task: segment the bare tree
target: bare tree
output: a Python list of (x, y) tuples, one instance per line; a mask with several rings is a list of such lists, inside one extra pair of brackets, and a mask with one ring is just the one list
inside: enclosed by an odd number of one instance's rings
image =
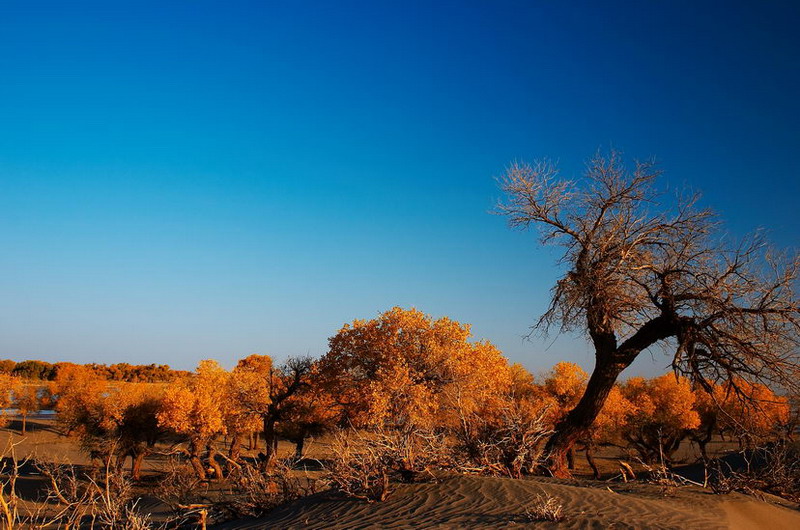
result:
[(561, 421), (547, 445), (550, 471), (561, 476), (566, 473), (565, 454), (595, 420), (619, 374), (643, 351), (659, 344), (672, 354), (672, 368), (707, 388), (713, 382), (757, 381), (789, 388), (797, 384), (800, 313), (795, 287), (800, 265), (800, 255), (772, 252), (759, 233), (733, 245), (721, 232), (718, 219), (710, 210), (697, 208), (698, 195), (679, 196), (673, 201), (668, 200), (652, 186), (660, 173), (651, 162), (637, 162), (629, 170), (617, 151), (606, 155), (598, 154), (588, 162), (583, 180), (573, 181), (562, 179), (555, 165), (545, 160), (531, 165), (514, 163), (499, 181), (507, 199), (498, 206), (513, 228), (539, 228), (542, 243), (564, 248), (560, 263), (566, 271), (553, 288), (550, 306), (532, 329), (546, 332), (555, 327), (559, 332), (580, 331), (586, 333), (595, 350), (595, 367), (583, 396), (576, 407)]

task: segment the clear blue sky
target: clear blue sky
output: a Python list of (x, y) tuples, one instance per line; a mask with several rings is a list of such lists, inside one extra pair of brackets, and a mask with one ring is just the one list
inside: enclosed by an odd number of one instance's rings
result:
[[(668, 185), (703, 189), (706, 203), (720, 210), (735, 234), (766, 226), (779, 246), (797, 246), (800, 239), (797, 204), (800, 193), (800, 12), (796, 4), (715, 2), (324, 2), (5, 2), (0, 12), (0, 358), (165, 364), (190, 369), (201, 358), (215, 357), (227, 365), (252, 352), (286, 355), (324, 353), (328, 339), (343, 323), (399, 305), (472, 323), (475, 336), (496, 342), (511, 359), (539, 371), (564, 358), (592, 366), (588, 346), (578, 339), (522, 341), (529, 325), (545, 309), (549, 289), (558, 274), (554, 254), (539, 247), (534, 235), (508, 231), (502, 218), (487, 213), (500, 196), (493, 180), (511, 160), (551, 156), (571, 175), (595, 149), (613, 144), (632, 157), (658, 156)], [(655, 364), (639, 363), (630, 372), (660, 370), (669, 360), (660, 356)]]

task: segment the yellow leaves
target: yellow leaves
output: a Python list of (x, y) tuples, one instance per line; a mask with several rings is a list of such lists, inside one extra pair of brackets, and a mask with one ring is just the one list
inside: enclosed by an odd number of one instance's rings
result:
[(545, 391), (553, 397), (565, 411), (571, 410), (577, 404), (585, 389), (588, 376), (584, 370), (577, 364), (568, 362), (560, 362), (554, 366), (549, 375), (546, 377), (544, 385)]
[(618, 385), (615, 385), (611, 390), (601, 411), (596, 419), (592, 429), (592, 435), (598, 438), (606, 441), (610, 441), (618, 435), (628, 422), (630, 417), (636, 410), (636, 406), (623, 395)]
[(230, 373), (221, 368), (216, 361), (204, 360), (198, 366), (193, 376), (170, 384), (165, 391), (162, 409), (158, 415), (159, 424), (197, 441), (206, 441), (219, 434), (226, 433), (225, 417), (226, 408), (232, 404), (226, 395)]
[(16, 388), (18, 388), (21, 384), (21, 380), (17, 377), (6, 374), (0, 374), (0, 408), (4, 409), (12, 407), (13, 401), (13, 394)]
[(495, 347), (487, 342), (469, 343), (470, 327), (446, 317), (435, 320), (418, 310), (395, 307), (372, 320), (356, 320), (345, 326), (329, 341), (330, 350), (321, 362), (321, 374), (327, 387), (342, 405), (342, 413), (356, 424), (387, 423), (397, 425), (446, 422), (457, 406), (475, 406), (476, 402), (508, 390), (511, 379), (507, 361)]
[(659, 425), (666, 429), (681, 430), (694, 429), (700, 425), (700, 417), (695, 408), (695, 397), (689, 380), (683, 377), (677, 377), (673, 374), (666, 374), (653, 379), (632, 378), (622, 385), (622, 394), (635, 406), (631, 421), (638, 424), (650, 424)]
[(239, 414), (244, 415), (248, 413), (256, 415), (266, 413), (271, 402), (271, 394), (275, 385), (280, 384), (279, 379), (273, 372), (273, 364), (270, 356), (253, 354), (239, 361), (233, 372), (229, 386), (232, 399), (241, 410)]

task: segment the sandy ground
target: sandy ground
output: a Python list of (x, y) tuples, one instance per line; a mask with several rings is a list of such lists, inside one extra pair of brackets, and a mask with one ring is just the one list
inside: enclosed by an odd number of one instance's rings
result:
[[(626, 483), (585, 480), (560, 480), (535, 477), (518, 480), (503, 478), (449, 475), (434, 483), (396, 485), (394, 493), (384, 503), (371, 503), (338, 497), (329, 493), (321, 493), (280, 508), (265, 518), (224, 523), (214, 528), (229, 530), (272, 528), (278, 529), (441, 528), (604, 528), (704, 529), (800, 529), (800, 510), (798, 506), (776, 498), (765, 501), (738, 494), (717, 495), (698, 487), (684, 487), (667, 491), (656, 485), (637, 482)], [(9, 441), (15, 442), (17, 457), (32, 456), (39, 460), (86, 466), (90, 463), (75, 441), (59, 435), (52, 417), (35, 417), (28, 420), (28, 435), (21, 436), (17, 419), (0, 431), (0, 447), (6, 447)], [(563, 506), (564, 520), (559, 523), (531, 521), (525, 511), (537, 503), (537, 495), (553, 496)], [(27, 491), (26, 497), (32, 500), (41, 494), (42, 478), (33, 472), (17, 484)], [(154, 481), (164, 468), (165, 456), (155, 455), (145, 461), (144, 474)], [(602, 470), (613, 472), (618, 468), (617, 459), (622, 455), (613, 451), (598, 458)], [(309, 457), (323, 459), (329, 455), (330, 448), (324, 440), (310, 445)], [(151, 497), (139, 504), (149, 511), (160, 512), (166, 507)], [(582, 458), (577, 458), (578, 473), (587, 472), (588, 468)], [(294, 448), (288, 444), (281, 444), (280, 451), (288, 456)]]
[[(512, 479), (468, 476), (454, 476), (433, 484), (401, 485), (386, 502), (375, 503), (333, 498), (322, 494), (302, 500), (277, 510), (266, 518), (226, 523), (215, 528), (229, 530), (245, 530), (265, 528), (305, 529), (428, 528), (535, 528), (648, 529), (761, 529), (800, 528), (800, 512), (797, 508), (770, 504), (737, 494), (718, 496), (698, 488), (683, 488), (665, 497), (658, 486), (643, 484), (609, 484), (595, 481), (578, 483), (538, 478), (516, 480)], [(564, 519), (559, 523), (530, 521), (525, 510), (534, 504), (538, 494), (555, 496), (564, 505)]]

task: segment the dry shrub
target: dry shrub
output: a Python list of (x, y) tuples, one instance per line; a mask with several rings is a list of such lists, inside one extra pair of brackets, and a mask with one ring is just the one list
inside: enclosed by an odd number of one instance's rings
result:
[(525, 517), (530, 521), (535, 522), (542, 521), (559, 522), (564, 519), (563, 508), (563, 504), (556, 498), (547, 494), (537, 494), (533, 505), (529, 506), (525, 511)]
[(674, 473), (667, 467), (663, 461), (659, 464), (655, 465), (650, 465), (641, 460), (640, 463), (645, 470), (644, 478), (647, 482), (658, 486), (661, 494), (665, 496), (673, 496), (678, 487), (685, 485), (690, 481)]
[(149, 516), (141, 514), (137, 509), (132, 489), (132, 482), (122, 474), (114, 472), (110, 467), (106, 467), (104, 479), (100, 480), (77, 473), (74, 466), (48, 463), (37, 463), (38, 470), (49, 480), (47, 501), (57, 505), (57, 511), (47, 516), (38, 515), (37, 527), (75, 528), (87, 525), (92, 528), (105, 529), (138, 530), (154, 528), (149, 520)]
[(159, 482), (155, 492), (157, 498), (170, 506), (174, 512), (178, 513), (183, 509), (180, 507), (196, 503), (200, 498), (200, 493), (197, 488), (204, 483), (198, 476), (193, 467), (181, 458), (171, 457), (167, 462), (163, 477)]
[(252, 465), (246, 464), (234, 469), (229, 476), (232, 492), (236, 497), (223, 507), (228, 510), (236, 517), (252, 516), (258, 517), (282, 505), (303, 497), (317, 492), (317, 481), (311, 479), (306, 476), (298, 476), (294, 474), (288, 462), (281, 460), (276, 460), (273, 465), (264, 471)]
[(466, 457), (467, 461), (459, 466), (462, 471), (508, 476), (518, 478), (523, 474), (533, 472), (543, 460), (542, 446), (546, 438), (553, 432), (549, 425), (547, 408), (536, 411), (515, 405), (505, 408), (499, 416), (489, 417), (479, 414), (473, 414), (462, 418), (462, 427), (456, 434), (457, 442), (454, 448), (455, 456), (462, 459)]
[(404, 482), (413, 482), (424, 475), (434, 479), (432, 469), (448, 466), (449, 460), (442, 435), (419, 429), (407, 428), (403, 430), (379, 429), (367, 432), (361, 432), (353, 430), (343, 431), (335, 436), (333, 447), (335, 455), (327, 469), (326, 479), (332, 488), (354, 498), (370, 501), (384, 501), (390, 493), (390, 481), (394, 479)]
[(795, 502), (800, 502), (800, 448), (796, 445), (791, 445), (785, 442), (779, 442), (748, 452), (742, 452), (745, 462), (745, 469), (735, 471), (729, 466), (724, 466), (718, 459), (711, 475), (710, 486), (714, 492), (722, 494), (737, 491), (756, 496), (760, 492), (765, 492), (785, 498)]

